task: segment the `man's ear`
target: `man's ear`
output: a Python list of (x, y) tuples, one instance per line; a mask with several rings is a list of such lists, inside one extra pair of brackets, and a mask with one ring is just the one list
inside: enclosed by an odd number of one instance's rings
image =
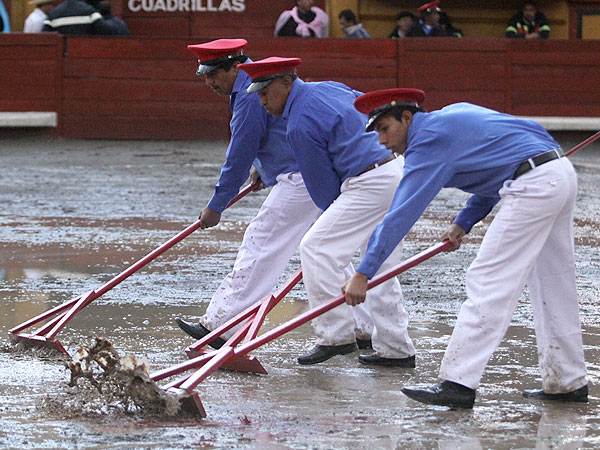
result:
[(402, 123), (406, 124), (406, 126), (408, 126), (412, 123), (413, 115), (410, 111), (406, 110), (405, 109), (402, 113)]
[(292, 84), (293, 86), (293, 81), (294, 81), (291, 76), (287, 75), (286, 75), (282, 77), (282, 81), (284, 86), (287, 90), (291, 90)]

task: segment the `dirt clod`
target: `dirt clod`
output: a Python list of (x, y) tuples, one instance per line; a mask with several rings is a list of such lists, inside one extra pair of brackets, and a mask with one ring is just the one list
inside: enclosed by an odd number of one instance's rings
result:
[(59, 415), (72, 417), (84, 415), (105, 415), (113, 413), (133, 414), (145, 417), (150, 416), (188, 416), (192, 413), (181, 406), (189, 395), (167, 392), (162, 389), (149, 377), (148, 362), (146, 358), (139, 358), (130, 354), (121, 357), (109, 341), (102, 337), (96, 337), (93, 347), (82, 346), (71, 360), (64, 364), (70, 371), (70, 379), (63, 393), (45, 398), (41, 406)]

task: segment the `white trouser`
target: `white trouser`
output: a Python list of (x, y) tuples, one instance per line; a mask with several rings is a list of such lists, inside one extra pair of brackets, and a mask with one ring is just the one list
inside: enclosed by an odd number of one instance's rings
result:
[[(278, 175), (276, 184), (268, 195), (256, 216), (248, 225), (232, 271), (226, 276), (214, 294), (204, 314), (199, 321), (210, 330), (214, 330), (236, 315), (271, 293), (290, 259), (296, 250), (302, 238), (321, 213), (310, 197), (300, 172)], [(368, 313), (363, 309), (356, 312), (356, 323), (360, 336), (368, 338), (372, 331), (372, 322)], [(345, 270), (351, 276), (353, 272), (350, 265)], [(224, 335), (229, 336), (231, 332)]]
[(587, 384), (575, 279), (573, 221), (573, 212), (577, 188), (576, 173), (566, 157), (542, 165), (514, 180), (507, 180), (500, 192), (503, 203), (484, 238), (477, 256), (466, 274), (467, 300), (462, 306), (440, 369), (440, 378), (458, 383), (476, 389), (488, 360), (500, 343), (508, 328), (525, 284), (529, 285), (538, 350), (538, 356), (543, 388), (547, 393), (562, 393), (577, 389)]
[[(343, 269), (348, 265), (357, 250), (364, 254), (369, 237), (388, 211), (402, 175), (403, 167), (403, 157), (397, 159), (372, 170), (360, 176), (347, 179), (341, 187), (341, 193), (310, 229), (300, 244), (300, 252), (305, 284), (310, 306), (315, 307), (340, 295), (342, 284), (348, 279)], [(404, 358), (414, 354), (415, 350), (407, 331), (408, 320), (403, 304), (402, 290), (396, 277), (369, 291), (366, 303), (374, 324), (372, 336), (373, 347), (379, 356), (391, 358)], [(354, 342), (355, 336), (352, 307), (343, 304), (314, 319), (312, 324), (319, 345), (340, 345)], [(381, 272), (400, 262), (402, 248), (401, 243), (380, 268)]]

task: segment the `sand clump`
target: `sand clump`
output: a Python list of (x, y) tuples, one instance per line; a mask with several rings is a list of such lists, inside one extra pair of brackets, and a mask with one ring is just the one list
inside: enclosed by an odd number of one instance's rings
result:
[(149, 376), (147, 359), (128, 354), (121, 357), (108, 340), (102, 337), (97, 337), (92, 347), (81, 347), (72, 359), (65, 364), (70, 372), (70, 379), (64, 392), (46, 397), (42, 402), (42, 407), (62, 416), (106, 415), (116, 413), (120, 413), (144, 416), (188, 416), (192, 413), (181, 407), (191, 396), (167, 392), (159, 387)]

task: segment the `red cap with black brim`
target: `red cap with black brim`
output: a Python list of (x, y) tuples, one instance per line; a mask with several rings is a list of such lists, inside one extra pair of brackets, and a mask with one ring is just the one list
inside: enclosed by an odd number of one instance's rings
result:
[(409, 106), (418, 108), (425, 98), (425, 92), (419, 89), (405, 88), (395, 88), (370, 92), (357, 97), (354, 103), (355, 108), (360, 112), (367, 114), (369, 118), (365, 128), (367, 132), (373, 131), (376, 121), (381, 115), (398, 106)]
[(301, 62), (301, 58), (292, 58), (270, 57), (265, 59), (250, 63), (239, 64), (238, 68), (245, 71), (253, 81), (247, 89), (247, 93), (257, 92), (270, 84), (275, 78), (287, 75), (296, 75), (296, 68)]
[(206, 74), (216, 69), (231, 59), (244, 55), (243, 49), (247, 44), (246, 39), (219, 39), (202, 44), (188, 45), (187, 48), (197, 57), (199, 65), (196, 74), (201, 75)]
[(417, 10), (418, 11), (422, 13), (430, 13), (434, 10), (440, 11), (439, 6), (440, 1), (438, 0), (434, 0), (434, 1), (426, 3), (420, 6)]

